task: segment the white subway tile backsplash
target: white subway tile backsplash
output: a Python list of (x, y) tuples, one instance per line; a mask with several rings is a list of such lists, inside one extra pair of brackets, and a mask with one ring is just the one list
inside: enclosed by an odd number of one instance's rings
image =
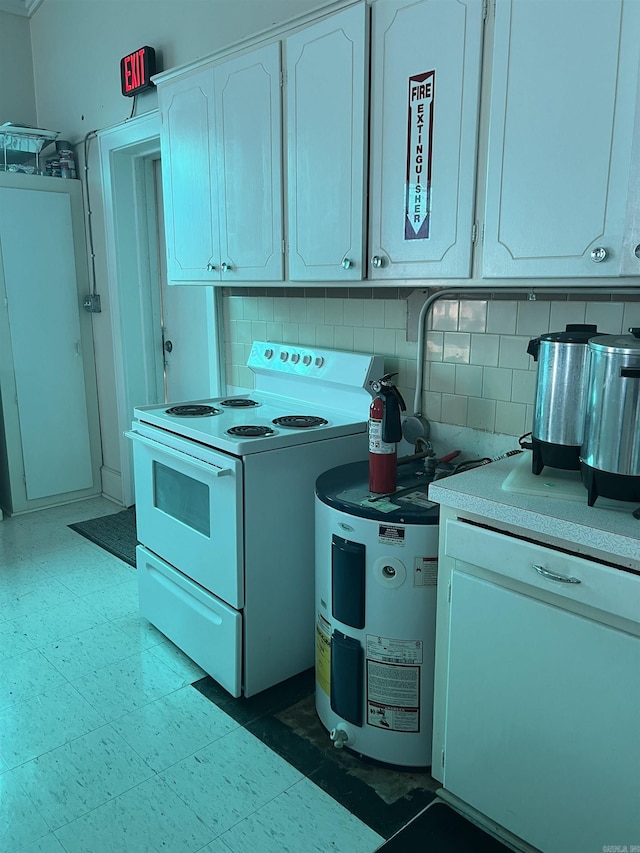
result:
[(622, 330), (624, 307), (623, 303), (610, 303), (588, 302), (586, 309), (586, 322), (596, 324), (599, 331), (613, 335), (620, 334)]
[(374, 299), (364, 301), (363, 321), (365, 326), (372, 328), (384, 328), (384, 300), (372, 300)]
[(467, 426), (476, 429), (491, 431), (495, 431), (496, 401), (477, 397), (471, 397), (468, 399), (467, 416)]
[(457, 364), (453, 365), (455, 369), (455, 383), (454, 394), (470, 397), (482, 397), (483, 377), (483, 368), (477, 365)]
[(443, 360), (447, 362), (469, 363), (470, 359), (470, 351), (471, 337), (470, 333), (450, 332), (444, 332), (444, 341)]
[[(550, 323), (548, 331), (553, 332), (560, 332), (565, 330), (568, 324), (585, 324), (585, 319), (586, 303), (581, 301), (560, 302), (555, 301), (551, 303), (550, 316)], [(536, 334), (542, 334), (545, 332), (540, 332)]]
[(442, 393), (428, 391), (423, 393), (422, 397), (423, 401), (423, 410), (422, 414), (430, 421), (439, 422), (442, 420)]
[(531, 404), (535, 402), (535, 391), (536, 387), (537, 373), (517, 369), (512, 371), (511, 401), (520, 403)]
[(267, 321), (266, 326), (266, 333), (267, 335), (266, 340), (271, 341), (280, 341), (284, 340), (283, 329), (284, 324), (282, 322), (274, 321)]
[(459, 301), (453, 300), (442, 299), (435, 302), (431, 310), (431, 320), (429, 328), (438, 331), (458, 331)]
[(444, 393), (455, 394), (456, 380), (456, 365), (451, 363), (434, 362), (429, 365), (429, 373), (425, 376), (426, 380), (425, 385), (429, 390)]
[(518, 303), (516, 327), (516, 334), (521, 335), (534, 336), (548, 330), (550, 318), (550, 302), (542, 300), (531, 301), (527, 300)]
[(252, 321), (248, 320), (236, 320), (236, 336), (235, 340), (241, 343), (247, 344), (251, 344), (254, 339), (252, 332)]
[(505, 300), (496, 300), (488, 303), (486, 333), (501, 334), (515, 334), (516, 329), (517, 311), (518, 302)]
[(471, 333), (470, 363), (485, 366), (497, 366), (499, 353), (500, 336), (496, 334), (483, 334)]
[(335, 348), (335, 327), (327, 325), (318, 325), (315, 329), (315, 345), (320, 347), (331, 348)]
[(496, 406), (496, 419), (495, 428), (496, 432), (519, 436), (525, 433), (526, 429), (525, 425), (526, 421), (526, 405), (519, 403), (497, 401)]
[(377, 328), (373, 330), (374, 334), (374, 347), (373, 351), (377, 353), (384, 353), (395, 357), (395, 341), (396, 337), (394, 329)]
[(528, 370), (531, 358), (527, 352), (527, 348), (530, 338), (517, 336), (501, 336), (498, 363), (500, 367)]
[(344, 303), (344, 321), (345, 325), (355, 327), (364, 325), (364, 300), (357, 298), (355, 299), (347, 299)]
[(390, 329), (399, 330), (405, 330), (407, 321), (407, 305), (406, 300), (402, 299), (396, 300), (384, 300), (384, 311), (385, 327)]
[[(568, 300), (468, 299), (441, 299), (434, 304), (424, 337), (424, 372), (422, 397), (419, 407), (430, 421), (515, 436), (531, 431), (538, 365), (526, 351), (531, 337), (563, 330), (568, 323), (594, 322), (601, 330), (615, 335), (640, 324), (640, 302)], [(324, 297), (241, 295), (233, 293), (222, 300), (227, 382), (235, 388), (253, 387), (253, 373), (245, 367), (251, 342), (258, 339), (381, 354), (388, 372), (397, 372), (396, 382), (410, 411), (415, 407), (417, 343), (407, 340), (407, 300), (400, 298)]]
[(442, 394), (442, 400), (441, 421), (446, 423), (465, 426), (467, 422), (467, 408), (468, 398), (456, 395)]
[(355, 351), (354, 342), (354, 329), (351, 327), (344, 326), (335, 328), (335, 347), (340, 350), (351, 351)]
[(507, 401), (511, 401), (512, 371), (505, 368), (497, 368), (485, 367), (483, 370), (483, 380), (482, 397), (489, 399)]
[(430, 361), (440, 361), (443, 359), (444, 351), (444, 333), (436, 331), (428, 331), (427, 333), (425, 351), (426, 359)]
[(487, 321), (487, 302), (482, 300), (461, 300), (459, 304), (458, 327), (458, 331), (465, 332), (485, 332)]
[(358, 328), (357, 326), (354, 330), (354, 350), (360, 352), (369, 353), (374, 352), (374, 329), (366, 327)]
[(324, 319), (325, 324), (340, 327), (345, 325), (344, 316), (344, 304), (345, 300), (340, 298), (332, 298), (334, 299), (316, 300), (325, 302)]
[(251, 334), (252, 340), (266, 340), (267, 336), (267, 326), (266, 321), (256, 320), (252, 320), (250, 324), (251, 328)]

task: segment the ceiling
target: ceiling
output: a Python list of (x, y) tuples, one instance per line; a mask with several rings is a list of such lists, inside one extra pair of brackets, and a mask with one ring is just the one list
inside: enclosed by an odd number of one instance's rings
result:
[(43, 1), (44, 0), (0, 0), (0, 11), (8, 12), (14, 14), (30, 17)]

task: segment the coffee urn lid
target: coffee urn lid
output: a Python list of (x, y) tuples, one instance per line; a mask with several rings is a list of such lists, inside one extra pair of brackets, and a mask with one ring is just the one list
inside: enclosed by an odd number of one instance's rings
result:
[(601, 335), (588, 342), (590, 347), (600, 352), (606, 351), (612, 353), (616, 353), (632, 355), (636, 356), (640, 355), (640, 327), (633, 327), (628, 330), (630, 334), (616, 335)]
[(597, 325), (593, 324), (567, 324), (565, 330), (561, 332), (551, 332), (540, 336), (540, 341), (549, 341), (563, 343), (585, 344), (595, 335), (603, 334), (602, 332), (598, 332)]

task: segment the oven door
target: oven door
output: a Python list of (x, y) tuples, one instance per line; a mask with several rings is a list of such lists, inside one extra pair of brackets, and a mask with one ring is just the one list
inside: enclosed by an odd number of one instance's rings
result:
[(136, 424), (133, 431), (126, 433), (133, 442), (137, 535), (141, 543), (168, 563), (236, 609), (242, 609), (244, 602), (244, 576), (242, 522), (243, 490), (241, 460), (144, 424)]

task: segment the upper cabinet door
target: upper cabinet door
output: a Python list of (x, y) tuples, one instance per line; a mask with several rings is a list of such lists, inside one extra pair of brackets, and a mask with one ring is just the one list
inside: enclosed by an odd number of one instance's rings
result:
[(377, 0), (372, 9), (371, 194), (370, 205), (369, 278), (429, 278), (470, 276), (483, 21), (482, 0)]
[(619, 273), (634, 124), (640, 44), (640, 4), (635, 0), (558, 0), (542, 3), (538, 0), (496, 0), (483, 258), (483, 276), (605, 276)]
[(289, 278), (293, 280), (351, 281), (363, 279), (365, 206), (366, 202), (366, 146), (365, 142), (367, 74), (367, 6), (361, 2), (306, 28), (286, 39), (288, 175), (288, 236)]
[(216, 113), (215, 143), (217, 159), (219, 220), (220, 224), (220, 265), (223, 281), (283, 280), (283, 267), (281, 87), (280, 44), (274, 43), (216, 67), (214, 72)]
[(161, 141), (163, 188), (168, 279), (170, 283), (199, 282), (210, 284), (219, 279), (219, 258), (216, 167), (213, 148), (214, 98), (213, 69), (207, 68), (174, 80), (159, 88), (159, 102), (162, 118)]

